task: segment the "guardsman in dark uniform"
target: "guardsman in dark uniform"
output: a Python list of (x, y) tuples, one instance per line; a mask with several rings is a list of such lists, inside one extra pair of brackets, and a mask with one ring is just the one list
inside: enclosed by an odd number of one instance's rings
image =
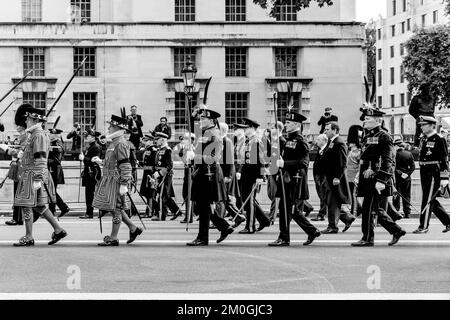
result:
[[(45, 110), (33, 108), (29, 105), (21, 105), (17, 112), (21, 114), (21, 109), (26, 109), (27, 120), (26, 120), (28, 136), (21, 160), (22, 166), (20, 170), (17, 190), (14, 201), (14, 205), (21, 207), (24, 222), (26, 229), (26, 235), (20, 239), (20, 241), (13, 246), (34, 246), (34, 241), (32, 232), (33, 226), (33, 208), (49, 222), (54, 230), (51, 237), (52, 239), (48, 244), (53, 245), (68, 235), (66, 232), (58, 223), (51, 212), (48, 208), (49, 203), (56, 201), (55, 190), (52, 178), (48, 170), (47, 164), (50, 142), (47, 132), (43, 130), (42, 123), (47, 121), (45, 114)], [(0, 148), (4, 150), (4, 144)], [(9, 148), (6, 146), (6, 153)]]
[(393, 204), (396, 210), (400, 210), (400, 203), (402, 199), (403, 205), (404, 218), (409, 218), (411, 211), (411, 176), (415, 170), (415, 161), (413, 156), (411, 152), (405, 150), (405, 145), (402, 139), (397, 139), (394, 143), (397, 149), (396, 154), (395, 181), (397, 190), (403, 197), (398, 196), (394, 197)]
[(63, 157), (64, 147), (61, 138), (62, 129), (53, 128), (49, 129), (50, 137), (50, 151), (48, 157), (48, 168), (52, 177), (54, 183), (56, 198), (56, 203), (50, 203), (49, 206), (50, 211), (55, 215), (56, 209), (56, 205), (61, 210), (60, 217), (66, 215), (70, 210), (68, 206), (58, 194), (57, 189), (58, 184), (65, 184), (64, 174), (61, 162)]
[[(320, 236), (320, 231), (310, 223), (306, 217), (302, 214), (303, 210), (303, 201), (308, 199), (309, 195), (307, 174), (309, 163), (309, 148), (307, 143), (301, 134), (302, 122), (307, 119), (299, 113), (291, 112), (286, 115), (286, 128), (287, 136), (286, 143), (282, 146), (280, 159), (276, 160), (277, 166), (282, 169), (283, 179), (277, 178), (277, 195), (280, 199), (279, 212), (279, 221), (280, 233), (277, 240), (268, 246), (290, 246), (290, 223), (292, 219), (301, 227), (308, 236), (308, 238), (304, 245), (308, 245), (312, 243), (314, 239)], [(284, 183), (285, 193), (286, 200), (283, 197), (281, 183)], [(286, 218), (284, 208), (285, 204), (287, 217)]]
[[(244, 149), (244, 162), (240, 168), (241, 186), (242, 187), (241, 192), (242, 201), (246, 201), (250, 197), (244, 207), (246, 214), (246, 227), (238, 233), (242, 234), (252, 234), (261, 231), (266, 227), (270, 226), (270, 221), (256, 199), (256, 192), (262, 183), (265, 172), (265, 160), (264, 149), (259, 138), (256, 136), (256, 130), (259, 126), (258, 122), (245, 118), (243, 120), (246, 127), (245, 132), (246, 138), (247, 138)], [(258, 229), (255, 228), (255, 218), (259, 223)]]
[(367, 106), (361, 109), (362, 113), (361, 120), (366, 133), (362, 143), (361, 166), (360, 165), (358, 188), (358, 197), (364, 197), (362, 208), (362, 230), (363, 236), (361, 240), (352, 244), (352, 246), (363, 247), (374, 246), (374, 232), (375, 224), (374, 219), (377, 214), (379, 224), (389, 232), (393, 237), (389, 245), (395, 245), (399, 239), (407, 233), (387, 215), (388, 197), (392, 196), (393, 191), (392, 189), (394, 170), (394, 154), (392, 138), (381, 128), (384, 112), (370, 106)]
[[(201, 134), (197, 138), (197, 143), (195, 151), (188, 150), (186, 156), (187, 161), (194, 160), (194, 165), (192, 179), (191, 200), (195, 202), (194, 210), (200, 216), (199, 223), (199, 232), (195, 240), (186, 244), (189, 246), (208, 246), (209, 236), (210, 219), (221, 233), (220, 238), (215, 242), (220, 243), (230, 234), (234, 231), (225, 219), (217, 215), (212, 208), (213, 204), (220, 201), (225, 201), (226, 197), (226, 193), (223, 175), (220, 165), (220, 158), (222, 155), (222, 142), (217, 125), (217, 120), (220, 116), (220, 114), (204, 106), (191, 114), (194, 119), (199, 114)], [(200, 134), (196, 130), (196, 135)]]
[(320, 233), (325, 234), (329, 234), (338, 233), (338, 223), (340, 219), (345, 225), (343, 232), (347, 231), (356, 218), (349, 213), (341, 213), (341, 206), (344, 204), (351, 204), (351, 199), (350, 190), (346, 176), (347, 154), (347, 147), (343, 140), (339, 135), (340, 130), (339, 125), (335, 122), (330, 122), (325, 125), (325, 133), (329, 140), (328, 144), (323, 156), (325, 165), (323, 166), (325, 178), (324, 185), (326, 202), (328, 210), (328, 227)]
[(419, 234), (427, 233), (431, 214), (432, 211), (445, 227), (444, 233), (450, 231), (450, 217), (444, 208), (436, 198), (439, 194), (439, 190), (447, 187), (449, 182), (448, 151), (445, 140), (436, 133), (436, 119), (430, 116), (419, 116), (418, 123), (424, 135), (420, 141), (420, 152), (419, 156), (420, 172), (422, 191), (422, 212), (429, 203), (428, 208), (420, 215), (420, 227), (412, 233)]
[(94, 197), (93, 206), (97, 209), (111, 213), (113, 217), (111, 234), (103, 239), (103, 242), (98, 244), (100, 246), (119, 246), (118, 234), (122, 221), (126, 224), (129, 230), (129, 239), (126, 244), (132, 243), (143, 231), (143, 230), (134, 225), (126, 213), (129, 208), (128, 191), (128, 187), (132, 180), (132, 168), (130, 162), (130, 156), (129, 143), (124, 139), (125, 130), (128, 130), (128, 122), (126, 118), (113, 115), (112, 114), (108, 129), (109, 133), (106, 139), (110, 141), (107, 147), (104, 163), (99, 157), (95, 157), (90, 160), (100, 165), (103, 164), (103, 175), (96, 189)]
[(155, 216), (153, 220), (160, 220), (165, 221), (167, 214), (167, 207), (174, 214), (176, 214), (181, 210), (172, 198), (175, 196), (172, 183), (173, 175), (173, 168), (172, 151), (167, 142), (168, 138), (168, 134), (161, 132), (155, 132), (156, 146), (157, 144), (158, 149), (156, 153), (154, 166), (155, 170), (152, 176), (157, 181), (157, 191), (159, 195), (158, 201), (160, 218)]
[(85, 194), (86, 210), (85, 215), (80, 217), (80, 219), (92, 219), (94, 213), (93, 202), (96, 184), (100, 181), (101, 177), (101, 170), (100, 166), (96, 163), (91, 160), (95, 157), (101, 157), (101, 151), (100, 147), (95, 140), (102, 134), (91, 130), (84, 133), (85, 138), (84, 139), (85, 143), (88, 144), (87, 149), (84, 154), (80, 154), (79, 159), (81, 161), (83, 161), (84, 169), (82, 173), (82, 186), (85, 187)]
[(142, 162), (143, 172), (142, 181), (140, 187), (140, 192), (142, 196), (146, 198), (147, 203), (148, 203), (150, 208), (146, 207), (146, 216), (150, 217), (153, 213), (155, 204), (154, 201), (155, 192), (156, 192), (155, 188), (156, 180), (152, 176), (154, 172), (154, 166), (156, 154), (158, 149), (154, 146), (154, 135), (147, 134), (143, 136), (146, 139)]

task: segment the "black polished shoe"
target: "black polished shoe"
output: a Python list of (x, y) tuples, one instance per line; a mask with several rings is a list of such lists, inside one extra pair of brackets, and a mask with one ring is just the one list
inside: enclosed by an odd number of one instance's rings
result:
[(105, 236), (102, 243), (100, 243), (97, 245), (103, 247), (114, 246), (119, 246), (119, 240), (114, 240), (109, 236)]
[(415, 234), (424, 234), (428, 233), (428, 228), (425, 229), (419, 228), (417, 229), (411, 233)]
[(442, 232), (442, 233), (446, 233), (450, 231), (450, 225), (447, 225), (443, 231)]
[(290, 243), (287, 241), (281, 239), (277, 239), (277, 240), (273, 242), (268, 244), (269, 247), (283, 247), (290, 246)]
[(62, 211), (58, 217), (59, 218), (61, 218), (68, 214), (70, 212), (70, 208), (68, 208), (64, 211)]
[(260, 232), (267, 227), (271, 226), (270, 225), (270, 224), (266, 225), (259, 225), (256, 231), (256, 232)]
[(11, 221), (7, 221), (6, 220), (5, 225), (11, 226), (15, 226), (19, 224), (18, 222), (14, 220), (9, 220)]
[(319, 232), (321, 232), (321, 234), (337, 234), (338, 232), (339, 231), (334, 229), (328, 228)]
[(188, 246), (208, 246), (208, 242), (206, 241), (201, 240), (197, 239), (196, 239), (193, 241), (185, 244)]
[(325, 219), (323, 216), (319, 215), (315, 218), (312, 218), (311, 221), (324, 221)]
[(344, 233), (345, 232), (348, 230), (356, 219), (357, 218), (352, 218), (352, 220), (350, 222), (346, 223), (344, 228), (342, 232)]
[(394, 235), (393, 234), (393, 239), (387, 244), (390, 246), (392, 246), (398, 243), (399, 239), (405, 235), (406, 235), (406, 231), (402, 230), (401, 231)]
[(309, 235), (307, 241), (304, 242), (303, 245), (306, 246), (310, 245), (317, 237), (320, 237), (321, 233), (320, 231), (316, 231), (313, 235)]
[(48, 244), (48, 245), (52, 245), (57, 243), (59, 241), (67, 236), (67, 232), (64, 230), (61, 231), (61, 232), (57, 234), (54, 232), (53, 232), (51, 237), (52, 239)]
[[(93, 219), (93, 215), (83, 215), (85, 216), (80, 216), (79, 219)], [(59, 217), (61, 218), (61, 214)]]
[(315, 210), (311, 207), (312, 208), (305, 209), (304, 212), (304, 216), (307, 217), (311, 214), (310, 213), (314, 211)]
[(373, 242), (363, 241), (365, 240), (361, 240), (357, 242), (351, 244), (351, 246), (356, 247), (373, 247), (374, 245), (374, 243)]
[(172, 221), (176, 220), (179, 216), (183, 215), (183, 212), (180, 211), (179, 214), (175, 215), (172, 217), (171, 217), (170, 221)]
[(26, 237), (22, 237), (19, 241), (18, 243), (14, 243), (13, 246), (15, 247), (19, 247), (34, 246), (34, 239), (29, 239)]
[(229, 228), (222, 232), (221, 233), (220, 237), (216, 240), (216, 243), (220, 243), (225, 240), (228, 236), (229, 235), (234, 232), (234, 229), (231, 227), (229, 227)]
[(237, 215), (235, 219), (234, 223), (232, 227), (235, 228), (236, 228), (244, 222), (246, 221), (246, 218), (242, 215)]
[(135, 241), (136, 238), (143, 233), (143, 230), (141, 228), (137, 227), (135, 231), (133, 232), (130, 231), (129, 236), (129, 240), (125, 243), (130, 244)]
[(240, 231), (237, 233), (242, 234), (254, 234), (255, 232), (256, 231), (251, 231), (247, 229), (244, 229)]

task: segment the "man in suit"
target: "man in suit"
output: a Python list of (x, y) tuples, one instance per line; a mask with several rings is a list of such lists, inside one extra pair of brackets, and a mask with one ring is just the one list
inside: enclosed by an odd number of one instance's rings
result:
[(337, 233), (339, 229), (338, 224), (339, 220), (343, 221), (345, 225), (343, 232), (347, 231), (356, 218), (350, 212), (341, 212), (341, 208), (342, 204), (347, 204), (351, 202), (351, 197), (345, 170), (347, 161), (347, 148), (345, 142), (339, 135), (340, 129), (337, 122), (331, 122), (325, 125), (325, 133), (330, 141), (325, 151), (323, 160), (326, 164), (324, 167), (325, 180), (324, 185), (325, 187), (326, 201), (328, 209), (328, 227), (321, 233), (326, 234)]
[(326, 202), (326, 194), (324, 186), (324, 182), (325, 178), (324, 173), (324, 153), (326, 148), (328, 144), (328, 137), (324, 134), (320, 134), (316, 139), (316, 143), (318, 150), (313, 166), (313, 175), (315, 183), (316, 189), (320, 202), (320, 207), (319, 212), (316, 218), (310, 219), (313, 221), (324, 221), (327, 214), (328, 210)]
[(143, 123), (141, 115), (137, 114), (137, 108), (134, 104), (130, 109), (132, 114), (128, 116), (128, 122), (130, 130), (130, 136), (129, 140), (134, 146), (136, 150), (139, 150), (140, 142), (140, 140), (143, 136), (142, 129)]
[(161, 117), (160, 119), (160, 123), (155, 127), (154, 132), (162, 132), (166, 134), (169, 138), (168, 137), (169, 141), (172, 135), (172, 132), (170, 127), (167, 123), (168, 121), (166, 117)]
[(321, 126), (320, 133), (320, 134), (324, 133), (326, 124), (330, 122), (338, 122), (338, 117), (332, 114), (333, 111), (331, 107), (326, 107), (325, 110), (324, 114), (320, 119), (318, 123), (319, 126)]
[(76, 122), (71, 132), (67, 135), (67, 139), (71, 139), (72, 141), (72, 148), (71, 146), (72, 156), (75, 161), (78, 157), (80, 153), (81, 147), (81, 128), (80, 123)]
[(415, 169), (415, 163), (413, 155), (409, 151), (405, 150), (405, 146), (402, 140), (400, 138), (394, 142), (397, 150), (396, 155), (395, 180), (396, 190), (401, 194), (403, 198), (397, 195), (394, 199), (393, 203), (396, 210), (400, 210), (400, 201), (402, 198), (403, 206), (404, 218), (409, 218), (411, 211), (411, 176)]

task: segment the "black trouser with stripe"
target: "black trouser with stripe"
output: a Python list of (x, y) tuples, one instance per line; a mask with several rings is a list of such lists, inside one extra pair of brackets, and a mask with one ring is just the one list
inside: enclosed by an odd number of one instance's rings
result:
[(364, 198), (362, 206), (362, 231), (363, 235), (362, 240), (374, 243), (375, 216), (377, 216), (378, 223), (392, 235), (395, 235), (402, 231), (401, 227), (392, 220), (386, 212), (388, 204), (388, 197), (378, 194), (375, 188), (372, 193)]
[[(255, 231), (255, 219), (259, 222), (260, 226), (270, 226), (270, 220), (265, 214), (263, 210), (256, 199), (256, 192), (253, 192), (250, 199), (246, 204), (244, 208), (246, 213), (246, 229), (252, 232)], [(252, 180), (242, 180), (242, 186), (241, 193), (242, 201), (246, 201), (251, 194), (256, 182), (256, 179)]]
[[(295, 186), (295, 182), (285, 183), (286, 206), (287, 222), (286, 220), (284, 208), (284, 201), (283, 197), (280, 198), (279, 211), (279, 223), (280, 233), (278, 238), (285, 241), (290, 242), (290, 223), (293, 219), (307, 235), (314, 235), (319, 230), (309, 222), (309, 220), (301, 213), (303, 212), (304, 200), (293, 199), (293, 194), (292, 190)], [(295, 205), (295, 209), (293, 208)]]
[[(433, 197), (440, 188), (440, 171), (436, 166), (435, 169), (427, 167), (421, 166), (420, 171), (422, 191), (422, 206), (421, 204), (422, 211), (428, 203), (430, 195), (430, 193)], [(424, 229), (428, 229), (431, 213), (434, 213), (444, 226), (450, 225), (450, 217), (444, 208), (436, 198), (432, 200), (428, 208), (425, 212), (421, 214), (420, 219), (420, 224), (419, 228)], [(432, 188), (432, 181), (434, 177), (434, 184)]]
[(226, 230), (230, 227), (229, 223), (223, 218), (217, 215), (212, 209), (212, 204), (207, 201), (196, 201), (195, 203), (194, 210), (200, 218), (199, 221), (199, 232), (197, 238), (199, 240), (209, 242), (209, 234), (210, 220), (220, 232), (224, 232)]

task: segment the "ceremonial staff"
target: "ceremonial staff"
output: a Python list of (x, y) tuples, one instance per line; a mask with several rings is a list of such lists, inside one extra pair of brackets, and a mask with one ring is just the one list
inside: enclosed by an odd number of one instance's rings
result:
[[(188, 56), (185, 66), (181, 72), (183, 74), (184, 86), (185, 99), (186, 107), (186, 115), (188, 127), (189, 134), (193, 133), (192, 132), (191, 123), (191, 113), (192, 111), (190, 106), (192, 98), (191, 94), (193, 93), (195, 82), (195, 78), (197, 70)], [(191, 216), (191, 195), (192, 175), (192, 171), (191, 164), (187, 162), (186, 164), (188, 169), (187, 182), (187, 198), (185, 202), (186, 204), (186, 231), (190, 230), (189, 229), (189, 223)], [(193, 151), (192, 150), (192, 142), (189, 136), (189, 150)]]
[[(278, 171), (279, 179), (280, 177), (281, 186), (283, 201), (283, 211), (286, 223), (286, 227), (288, 228), (289, 223), (288, 218), (286, 204), (287, 206), (286, 200), (285, 187), (283, 174), (281, 168), (279, 168)], [(279, 151), (278, 157), (280, 160), (281, 156), (280, 150), (281, 151), (280, 139), (278, 131), (277, 120), (277, 93), (274, 93), (273, 98), (274, 102), (273, 107), (274, 105), (274, 110), (275, 128), (277, 136), (277, 137), (278, 153)], [(289, 87), (289, 82), (288, 84), (288, 89)]]
[(15, 99), (11, 101), (11, 102), (0, 115), (0, 119), (6, 111), (10, 108), (17, 99), (16, 97)]
[[(14, 91), (20, 84), (26, 80), (26, 78), (35, 70), (30, 70), (24, 77), (9, 90), (0, 100), (0, 104), (6, 97), (8, 97), (10, 93)], [(10, 104), (0, 115), (0, 117), (5, 113), (12, 104)]]

